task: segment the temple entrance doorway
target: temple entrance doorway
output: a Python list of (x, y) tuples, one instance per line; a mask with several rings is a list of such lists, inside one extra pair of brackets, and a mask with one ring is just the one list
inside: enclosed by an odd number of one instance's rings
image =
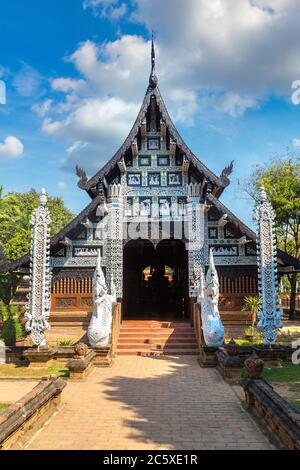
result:
[(179, 240), (162, 240), (155, 248), (152, 242), (148, 240), (139, 239), (128, 242), (124, 247), (123, 284), (123, 318), (130, 319), (138, 319), (183, 320), (188, 319), (188, 261), (184, 243)]

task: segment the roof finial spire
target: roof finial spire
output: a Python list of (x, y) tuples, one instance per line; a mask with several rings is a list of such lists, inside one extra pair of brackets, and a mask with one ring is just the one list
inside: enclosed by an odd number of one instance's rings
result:
[(158, 80), (157, 77), (155, 69), (155, 56), (154, 37), (154, 33), (152, 29), (151, 51), (151, 73), (149, 79), (149, 83), (152, 88), (155, 88), (157, 85)]

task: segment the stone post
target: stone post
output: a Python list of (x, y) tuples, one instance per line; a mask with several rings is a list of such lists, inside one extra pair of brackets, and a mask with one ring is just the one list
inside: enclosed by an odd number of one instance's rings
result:
[(44, 333), (46, 329), (50, 328), (48, 321), (50, 313), (51, 293), (51, 279), (49, 251), (50, 229), (49, 227), (51, 222), (49, 211), (46, 206), (47, 202), (47, 197), (45, 189), (42, 189), (39, 201), (40, 205), (32, 214), (31, 223), (33, 225), (32, 234), (30, 265), (30, 279), (29, 300), (28, 309), (25, 315), (27, 322), (25, 328), (27, 332), (30, 332), (31, 338), (35, 345), (44, 347), (46, 344)]
[(261, 299), (261, 307), (258, 313), (259, 321), (257, 327), (263, 330), (264, 340), (264, 345), (270, 345), (276, 342), (278, 333), (278, 329), (282, 327), (282, 312), (279, 305), (278, 280), (277, 273), (277, 249), (274, 229), (275, 213), (264, 189), (265, 188), (261, 188), (255, 212), (255, 217), (258, 228), (258, 251), (257, 253), (258, 267), (259, 291)]
[(108, 202), (108, 235), (106, 239), (106, 276), (109, 292), (111, 295), (112, 284), (114, 283), (116, 291), (116, 296), (118, 299), (122, 298), (123, 292), (123, 214), (124, 209), (123, 196), (123, 186), (119, 184), (114, 184), (110, 186), (110, 196)]
[(189, 243), (187, 247), (188, 249), (189, 273), (189, 292), (190, 298), (197, 298), (200, 294), (205, 273), (204, 244), (204, 205), (200, 203), (200, 197), (201, 185), (196, 183), (187, 185), (187, 192), (188, 196), (187, 203), (187, 223), (185, 226), (185, 231), (188, 226), (188, 231)]

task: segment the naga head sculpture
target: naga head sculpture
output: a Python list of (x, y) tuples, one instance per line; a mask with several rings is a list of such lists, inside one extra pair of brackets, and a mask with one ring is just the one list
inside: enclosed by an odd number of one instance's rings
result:
[(97, 297), (101, 297), (107, 293), (107, 287), (105, 278), (101, 265), (101, 252), (99, 248), (98, 250), (97, 263), (93, 279), (94, 291)]
[(219, 295), (219, 281), (217, 272), (215, 267), (213, 254), (213, 250), (211, 247), (210, 251), (210, 255), (209, 266), (206, 277), (205, 288), (206, 294), (209, 301), (214, 304), (218, 305)]

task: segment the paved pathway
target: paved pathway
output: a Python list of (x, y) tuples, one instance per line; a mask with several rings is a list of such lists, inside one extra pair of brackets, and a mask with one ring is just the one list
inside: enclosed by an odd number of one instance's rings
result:
[(38, 383), (38, 381), (16, 380), (6, 380), (0, 379), (0, 403), (13, 403), (21, 399), (25, 395), (31, 391)]
[(91, 374), (86, 382), (80, 383), (70, 382), (63, 393), (64, 406), (34, 438), (29, 445), (28, 449), (110, 449), (114, 450), (161, 449), (269, 449), (271, 446), (241, 405), (239, 400), (231, 387), (220, 378), (216, 370), (199, 368), (196, 356), (151, 358), (131, 356), (118, 357), (113, 367), (109, 369), (97, 369)]

